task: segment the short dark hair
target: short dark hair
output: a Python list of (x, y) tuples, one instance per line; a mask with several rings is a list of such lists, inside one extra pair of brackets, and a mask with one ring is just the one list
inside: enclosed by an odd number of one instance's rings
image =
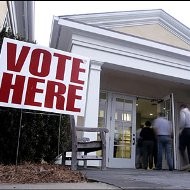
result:
[(151, 122), (150, 121), (146, 121), (145, 124), (147, 126), (151, 126)]
[(182, 108), (186, 108), (189, 107), (185, 104), (181, 104), (180, 106), (181, 110)]

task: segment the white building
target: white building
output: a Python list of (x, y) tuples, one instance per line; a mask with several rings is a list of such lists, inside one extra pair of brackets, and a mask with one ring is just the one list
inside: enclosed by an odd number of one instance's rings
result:
[(34, 41), (34, 16), (35, 6), (34, 1), (1, 1), (0, 4), (0, 32), (4, 26), (9, 27), (11, 28), (14, 33), (14, 34), (18, 34), (23, 37), (27, 40), (32, 41)]
[[(107, 137), (107, 167), (124, 168), (135, 168), (135, 151), (136, 139), (135, 141), (136, 129), (147, 120), (152, 120), (156, 117), (158, 112), (164, 111), (173, 124), (174, 133), (173, 144), (175, 169), (179, 169), (182, 165), (178, 148), (178, 141), (179, 127), (178, 125), (179, 107), (182, 102), (190, 104), (190, 29), (162, 10), (144, 10), (142, 11), (118, 12), (91, 14), (74, 15), (54, 17), (53, 22), (50, 43), (50, 47), (89, 57), (91, 60), (89, 82), (85, 117), (77, 117), (77, 124), (87, 127), (99, 127), (103, 126), (109, 128), (109, 133)], [(118, 144), (114, 143), (114, 135), (119, 137)]]

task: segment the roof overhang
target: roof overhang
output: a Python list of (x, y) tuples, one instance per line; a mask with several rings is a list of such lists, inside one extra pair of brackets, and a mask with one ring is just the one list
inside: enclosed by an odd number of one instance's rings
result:
[(69, 51), (69, 47), (71, 47), (72, 43), (72, 36), (75, 34), (82, 36), (88, 37), (92, 39), (97, 39), (101, 41), (114, 43), (112, 44), (115, 45), (117, 44), (122, 46), (129, 47), (134, 46), (132, 47), (137, 47), (142, 46), (140, 47), (148, 50), (148, 49), (152, 51), (154, 50), (162, 54), (163, 52), (166, 53), (170, 53), (175, 54), (179, 56), (183, 56), (188, 58), (189, 60), (190, 56), (189, 51), (184, 49), (179, 48), (165, 44), (160, 43), (142, 38), (130, 35), (128, 35), (118, 32), (103, 28), (71, 20), (67, 18), (64, 18), (54, 17), (52, 25), (52, 30), (50, 40), (50, 47), (63, 50), (65, 51)]
[(112, 12), (104, 13), (82, 14), (74, 15), (60, 16), (60, 18), (64, 19), (68, 19), (79, 22), (84, 23), (98, 27), (106, 28), (109, 29), (113, 28), (131, 26), (149, 24), (158, 24), (165, 28), (175, 35), (182, 39), (183, 40), (187, 43), (190, 44), (190, 29), (186, 26), (167, 13), (161, 9), (151, 9), (153, 10), (148, 10), (128, 11)]

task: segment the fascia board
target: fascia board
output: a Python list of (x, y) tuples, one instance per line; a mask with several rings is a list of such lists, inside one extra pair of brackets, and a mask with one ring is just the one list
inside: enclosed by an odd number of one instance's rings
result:
[(108, 30), (97, 27), (95, 27), (81, 23), (75, 22), (69, 20), (63, 19), (59, 19), (58, 22), (59, 25), (65, 26), (73, 29), (77, 31), (78, 30), (95, 34), (95, 35), (99, 35), (115, 39), (116, 40), (121, 40), (127, 43), (127, 42), (131, 42), (138, 45), (138, 44), (152, 48), (159, 49), (157, 50), (169, 52), (182, 55), (185, 56), (190, 56), (190, 51), (189, 51), (182, 49), (169, 46), (164, 44), (158, 43), (148, 40), (124, 34), (122, 34), (118, 32)]

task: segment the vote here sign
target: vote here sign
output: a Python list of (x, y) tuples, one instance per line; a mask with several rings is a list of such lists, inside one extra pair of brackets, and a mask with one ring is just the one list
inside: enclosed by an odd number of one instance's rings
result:
[(44, 111), (57, 113), (78, 115), (84, 117), (86, 100), (90, 60), (88, 58), (81, 56), (51, 48), (42, 47), (38, 45), (24, 42), (7, 38), (4, 38), (0, 58), (0, 106)]

